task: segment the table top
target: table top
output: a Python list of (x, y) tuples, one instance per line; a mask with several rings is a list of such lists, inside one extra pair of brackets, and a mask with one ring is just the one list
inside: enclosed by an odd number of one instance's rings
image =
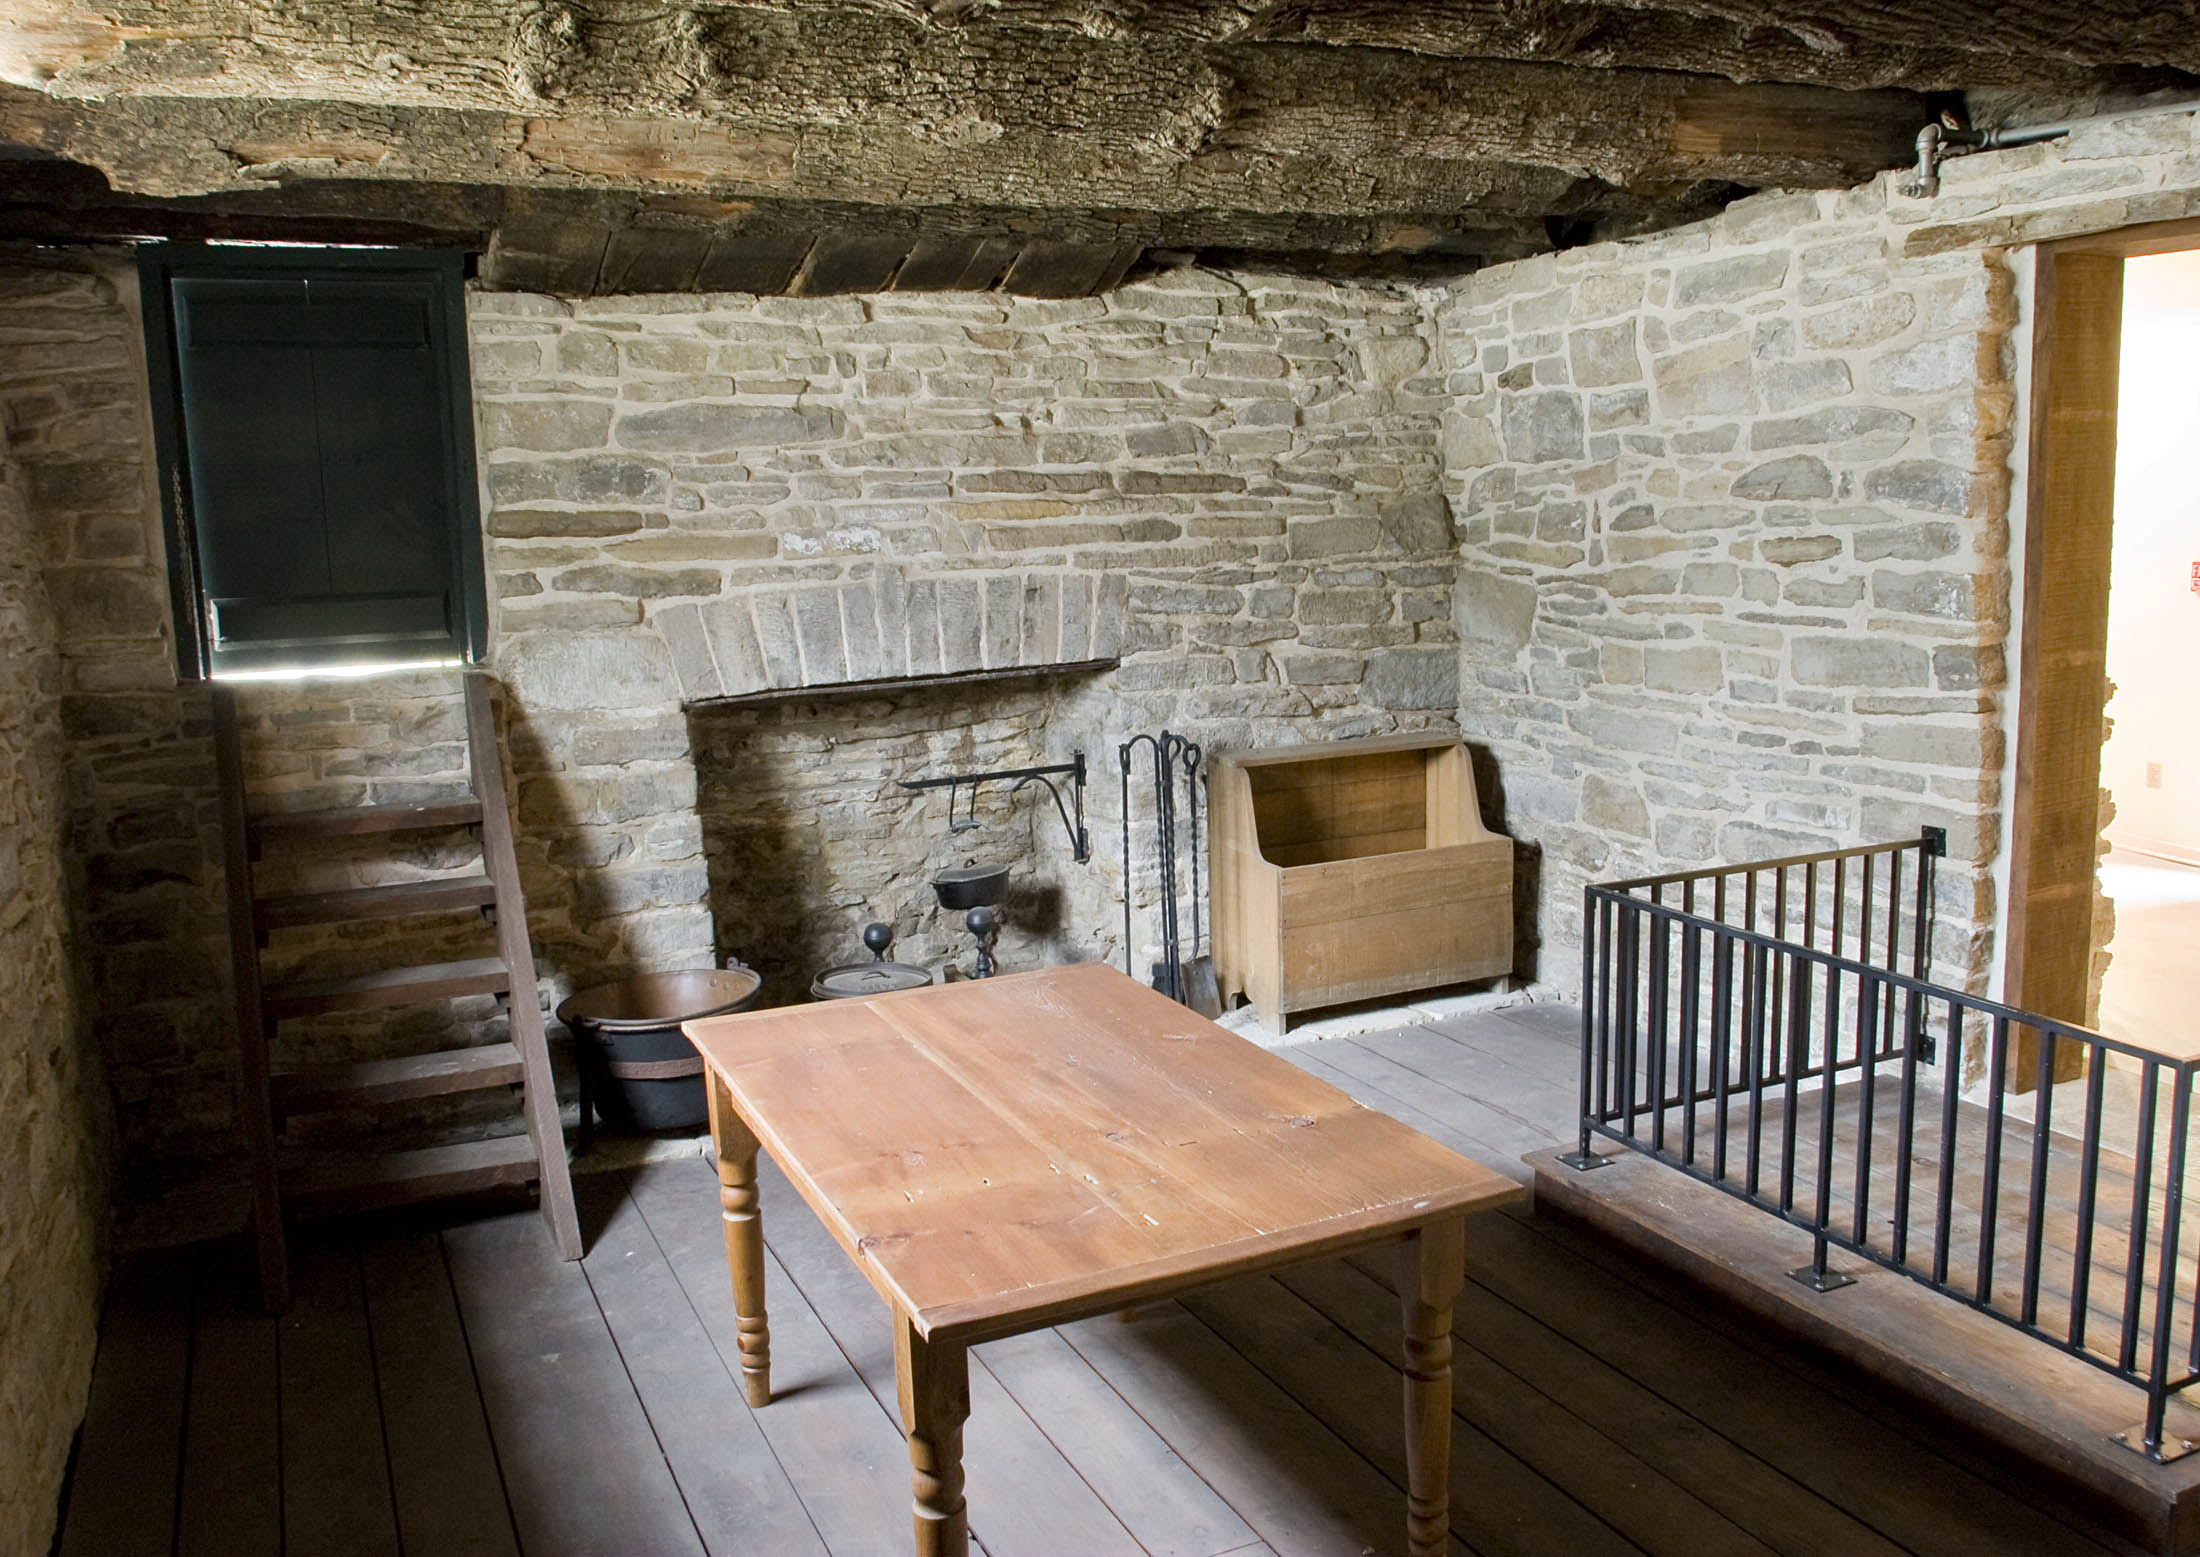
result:
[(1121, 1305), (1212, 1277), (1353, 1247), (1518, 1193), (1513, 1181), (1453, 1152), (1105, 965), (1081, 964), (886, 995), (708, 1018), (683, 1025), (745, 1122), (874, 1285), (929, 1338), (983, 1339)]

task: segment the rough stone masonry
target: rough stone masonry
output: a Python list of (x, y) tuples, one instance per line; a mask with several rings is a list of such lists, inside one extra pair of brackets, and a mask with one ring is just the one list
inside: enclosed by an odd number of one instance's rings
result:
[(9, 1122), (0, 1140), (0, 1358), (0, 1444), (0, 1551), (44, 1551), (73, 1427), (83, 1410), (105, 1255), (112, 1132), (82, 991), (82, 972), (63, 881), (68, 850), (66, 779), (58, 690), (55, 622), (39, 565), (39, 540), (28, 522), (24, 474), (6, 447), (0, 445), (0, 1010), (0, 1116)]
[(1495, 755), (1507, 828), (1542, 845), (1542, 933), (1575, 947), (1583, 882), (1912, 836), (1922, 824), (1950, 830), (1935, 963), (1943, 980), (1980, 989), (1991, 974), (2005, 751), (2011, 737), (2011, 479), (2020, 430), (2022, 294), (2031, 270), (2025, 243), (2189, 215), (2200, 203), (2191, 114), (2090, 124), (2062, 142), (1950, 161), (1938, 200), (1901, 197), (1896, 173), (1845, 192), (1770, 194), (1736, 203), (1719, 218), (1636, 242), (1605, 244), (1489, 269), (1434, 298), (1446, 383), (1445, 478), (1461, 527), (1462, 730)]
[[(774, 997), (792, 999), (819, 965), (861, 954), (855, 933), (870, 915), (899, 920), (915, 956), (942, 958), (968, 939), (923, 909), (922, 874), (943, 861), (944, 798), (915, 802), (892, 783), (919, 770), (1089, 755), (1096, 862), (1076, 868), (1042, 794), (984, 808), (1055, 896), (1020, 911), (1034, 940), (1017, 955), (1110, 955), (1120, 932), (1111, 756), (1125, 731), (1172, 724), (1215, 746), (1448, 725), (1456, 703), (1451, 534), (1438, 483), (1438, 396), (1425, 313), (1410, 291), (1181, 270), (1101, 299), (1055, 302), (989, 297), (835, 299), (475, 297), (473, 350), (494, 646), (531, 922), (548, 994), (638, 968), (695, 965), (725, 950), (774, 964)], [(0, 324), (0, 360), (57, 614), (60, 691), (97, 1027), (115, 1085), (129, 1200), (210, 1184), (216, 1206), (233, 1206), (237, 1150), (213, 772), (204, 694), (175, 688), (131, 272), (113, 261), (55, 267), (42, 256)], [(690, 715), (683, 702), (728, 689), (728, 622), (790, 610), (795, 684), (850, 680), (849, 638), (828, 646), (793, 611), (892, 576), (950, 603), (929, 617), (944, 667), (966, 635), (1043, 663), (1097, 646), (1124, 659), (1113, 676), (948, 706), (822, 701)], [(428, 796), (463, 783), (450, 677), (243, 692), (247, 751), (262, 804), (300, 806)], [(373, 1039), (361, 1023), (284, 1030), (289, 1058), (343, 1058)], [(368, 934), (286, 940), (277, 952), (315, 971), (380, 950)], [(413, 1047), (489, 1036), (492, 1013), (465, 1006), (400, 1034)], [(817, 900), (792, 914), (750, 880), (757, 863), (787, 865), (786, 889)], [(400, 871), (445, 869), (446, 843), (428, 840)], [(909, 846), (873, 847), (882, 818), (908, 829)]]

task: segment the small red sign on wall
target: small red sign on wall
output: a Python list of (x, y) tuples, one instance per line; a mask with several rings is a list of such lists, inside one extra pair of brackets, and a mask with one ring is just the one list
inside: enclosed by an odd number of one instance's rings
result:
[(2196, 594), (2200, 594), (2200, 561), (2193, 561), (2191, 565), (2191, 590)]

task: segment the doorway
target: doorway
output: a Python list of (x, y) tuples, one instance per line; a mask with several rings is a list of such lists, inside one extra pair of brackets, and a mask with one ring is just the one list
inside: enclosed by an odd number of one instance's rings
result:
[(2200, 1047), (2200, 970), (2191, 955), (2200, 945), (2200, 723), (2193, 719), (2194, 658), (2200, 651), (2200, 488), (2194, 453), (2200, 450), (2200, 249), (2133, 258), (2125, 263), (2117, 450), (2106, 661), (2111, 731), (2103, 746), (2100, 781), (2112, 805), (2099, 881), (2110, 912), (2094, 938), (2106, 942), (2095, 1026), (2171, 1054)]
[[(2187, 737), (2156, 684), (2184, 675), (2200, 647), (2200, 597), (2190, 593), (2200, 546), (2200, 484), (2190, 479), (2200, 430), (2200, 223), (2180, 222), (2041, 247), (2035, 259), (2029, 460), (2017, 683), (2015, 781), (2009, 796), (2010, 868), (2005, 925), (2003, 999), (2018, 1007), (2172, 1052), (2191, 1038), (2154, 1031), (2115, 1031), (2104, 1019), (2100, 955), (2113, 923), (2101, 887), (2121, 887), (2129, 909), (2126, 973), (2139, 970), (2147, 943), (2180, 934), (2174, 915), (2191, 878), (2155, 879), (2156, 865), (2180, 871), (2184, 862), (2100, 857), (2104, 785), (2116, 789), (2134, 843), (2180, 802), (2168, 786), (2179, 772), (2200, 796), (2200, 732), (2191, 762), (2180, 759)], [(2056, 1081), (2080, 1074), (2079, 1045), (2058, 1046)], [(2183, 821), (2200, 865), (2200, 827), (2189, 803)], [(2012, 1063), (2012, 1091), (2035, 1069), (2029, 1054)], [(2189, 1009), (2200, 990), (2199, 969), (2176, 1002)], [(2103, 722), (2113, 714), (2129, 741), (2108, 742)], [(2162, 807), (2150, 805), (2149, 764), (2160, 779)], [(2112, 679), (2133, 689), (2110, 706)], [(2123, 676), (2109, 669), (2113, 636)], [(2200, 889), (2185, 926), (2200, 921)]]

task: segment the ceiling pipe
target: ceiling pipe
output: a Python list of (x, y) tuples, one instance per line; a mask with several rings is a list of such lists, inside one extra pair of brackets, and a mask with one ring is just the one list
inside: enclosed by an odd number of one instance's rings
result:
[(1929, 123), (1919, 131), (1916, 140), (1917, 159), (1909, 178), (1899, 186), (1899, 193), (1908, 198), (1927, 199), (1940, 193), (1940, 167), (1947, 158), (2060, 138), (2085, 125), (2121, 119), (2178, 113), (2200, 113), (2200, 98), (2191, 98), (2096, 115), (1998, 129), (1970, 130), (1938, 122)]

